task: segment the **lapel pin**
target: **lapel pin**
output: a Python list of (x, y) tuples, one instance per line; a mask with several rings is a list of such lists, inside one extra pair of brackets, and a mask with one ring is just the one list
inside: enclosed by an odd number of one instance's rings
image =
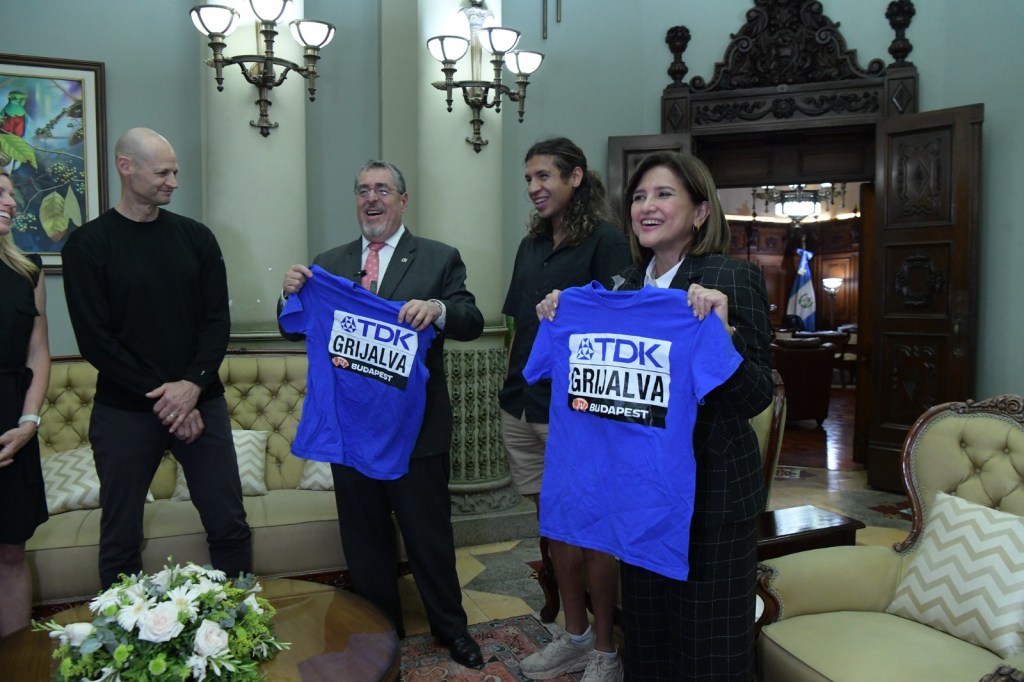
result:
[(402, 259), (401, 257), (401, 262), (404, 263), (408, 262), (408, 258), (404, 257)]

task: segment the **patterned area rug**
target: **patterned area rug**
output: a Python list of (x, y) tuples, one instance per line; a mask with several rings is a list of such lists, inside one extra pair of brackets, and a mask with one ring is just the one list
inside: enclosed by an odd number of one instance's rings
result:
[[(432, 636), (427, 634), (408, 637), (401, 641), (401, 682), (443, 681), (448, 682), (523, 682), (527, 680), (520, 671), (519, 661), (545, 646), (552, 638), (551, 633), (533, 616), (525, 615), (506, 619), (471, 625), (468, 631), (480, 645), (485, 663), (483, 670), (468, 669), (451, 660), (448, 649)], [(575, 682), (582, 676), (581, 672), (568, 674), (554, 679), (560, 682)]]
[(881, 513), (888, 517), (908, 521), (912, 521), (913, 517), (911, 513), (911, 505), (908, 499), (902, 499), (904, 500), (879, 505), (870, 508), (874, 511)]

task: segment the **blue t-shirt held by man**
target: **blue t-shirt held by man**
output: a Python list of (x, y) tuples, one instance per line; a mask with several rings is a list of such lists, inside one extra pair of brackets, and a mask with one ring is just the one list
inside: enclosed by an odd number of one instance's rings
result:
[(385, 300), (365, 290), (358, 283), (331, 274), (313, 264), (313, 275), (298, 293), (289, 296), (278, 320), (285, 332), (305, 334), (308, 360), (307, 394), (292, 451), (300, 457), (350, 466), (368, 477), (390, 481), (406, 474), (425, 410), (427, 371), (425, 355), (436, 333), (432, 325), (420, 332), (396, 321), (403, 302)]

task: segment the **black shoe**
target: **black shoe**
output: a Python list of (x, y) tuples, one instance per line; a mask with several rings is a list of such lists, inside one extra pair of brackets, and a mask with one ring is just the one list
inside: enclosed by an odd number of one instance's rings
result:
[(450, 647), (451, 658), (456, 662), (468, 668), (479, 669), (483, 667), (484, 663), (481, 651), (479, 646), (472, 637), (467, 634), (457, 638), (451, 642)]

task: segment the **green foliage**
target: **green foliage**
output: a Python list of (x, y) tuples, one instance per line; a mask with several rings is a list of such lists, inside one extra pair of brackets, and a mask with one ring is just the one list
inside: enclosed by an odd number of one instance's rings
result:
[(267, 660), (289, 645), (276, 639), (270, 625), (275, 611), (266, 599), (257, 596), (261, 588), (253, 575), (244, 575), (230, 582), (222, 572), (190, 564), (169, 566), (154, 575), (123, 576), (122, 580), (93, 599), (88, 606), (95, 616), (92, 622), (62, 626), (53, 621), (32, 624), (35, 630), (47, 631), (60, 642), (53, 657), (60, 661), (55, 679), (71, 682), (76, 680), (139, 682), (202, 680), (214, 677), (235, 682), (260, 681), (259, 661)]
[(34, 149), (20, 136), (9, 133), (0, 132), (0, 153), (15, 161), (24, 163), (28, 163), (34, 168), (39, 168)]

